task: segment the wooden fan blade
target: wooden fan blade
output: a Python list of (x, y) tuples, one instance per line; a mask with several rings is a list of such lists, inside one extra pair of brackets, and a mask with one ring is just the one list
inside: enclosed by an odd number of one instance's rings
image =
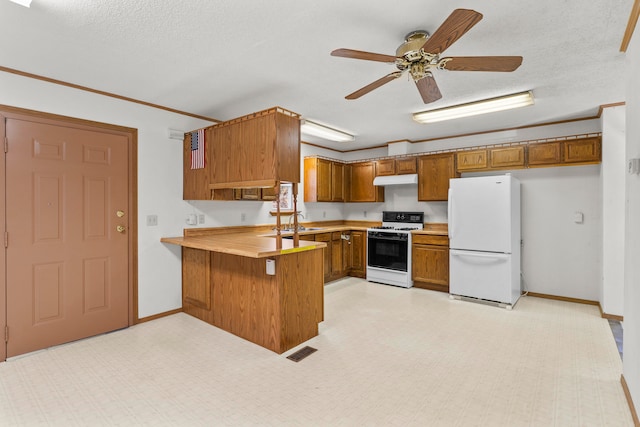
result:
[(463, 9), (455, 9), (445, 21), (425, 43), (422, 47), (426, 53), (439, 54), (443, 52), (468, 31), (478, 22), (482, 19), (483, 15), (473, 10)]
[(455, 71), (485, 71), (508, 72), (514, 71), (521, 65), (523, 58), (520, 56), (480, 56), (476, 57), (452, 57), (451, 60), (446, 62), (443, 69)]
[(385, 76), (356, 91), (346, 96), (345, 98), (351, 100), (356, 99), (399, 77), (402, 75), (402, 72), (396, 71)]
[(433, 102), (441, 98), (442, 96), (440, 92), (437, 84), (435, 80), (432, 76), (428, 76), (414, 82), (415, 83), (425, 104)]
[(396, 57), (394, 56), (374, 53), (356, 50), (348, 49), (340, 48), (342, 49), (337, 49), (331, 52), (331, 56), (343, 57), (348, 58), (375, 61), (389, 63), (395, 63)]

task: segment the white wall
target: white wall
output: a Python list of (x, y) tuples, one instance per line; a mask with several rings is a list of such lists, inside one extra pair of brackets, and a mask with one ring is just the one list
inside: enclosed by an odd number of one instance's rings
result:
[[(204, 121), (169, 112), (40, 81), (0, 72), (0, 104), (135, 128), (138, 130), (138, 228), (139, 232), (138, 267), (139, 316), (144, 317), (181, 307), (181, 285), (180, 252), (179, 248), (159, 243), (161, 236), (182, 235), (183, 219), (189, 211), (189, 205), (182, 201), (182, 146), (180, 142), (168, 139), (168, 128), (190, 130), (209, 124)], [(158, 214), (158, 227), (147, 227), (145, 219), (148, 214)]]
[[(624, 327), (624, 376), (637, 411), (640, 411), (640, 260), (640, 175), (626, 174), (626, 196), (627, 200), (625, 224), (625, 254)], [(626, 153), (627, 159), (640, 158), (640, 92), (640, 81), (637, 77), (640, 73), (640, 32), (637, 28), (626, 53), (629, 69), (626, 96)]]
[(625, 198), (626, 161), (625, 154), (625, 106), (618, 106), (604, 109), (602, 117), (602, 198), (603, 232), (602, 265), (602, 292), (599, 300), (604, 313), (614, 315), (623, 316), (624, 294)]

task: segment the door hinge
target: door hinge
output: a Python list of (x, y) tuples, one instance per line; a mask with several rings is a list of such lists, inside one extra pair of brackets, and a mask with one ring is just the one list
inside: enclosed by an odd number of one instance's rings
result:
[(5, 327), (5, 343), (7, 343), (9, 339), (9, 328), (7, 324)]
[(5, 231), (4, 240), (4, 244), (5, 248), (8, 248), (8, 233), (9, 232)]
[(4, 149), (5, 153), (8, 153), (8, 139), (6, 136), (4, 139)]

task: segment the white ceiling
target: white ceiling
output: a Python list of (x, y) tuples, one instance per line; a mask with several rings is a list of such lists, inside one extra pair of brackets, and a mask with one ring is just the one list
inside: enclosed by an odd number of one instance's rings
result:
[[(355, 143), (336, 143), (305, 137), (306, 141), (342, 151), (380, 145), (393, 140), (418, 140), (584, 117), (596, 116), (600, 105), (624, 101), (626, 57), (619, 50), (632, 4), (631, 0), (539, 0), (535, 1), (491, 0), (462, 1), (400, 0), (392, 2), (367, 0), (246, 0), (242, 1), (198, 0), (34, 0), (30, 9), (0, 0), (0, 65), (27, 72), (222, 120), (226, 120), (278, 105), (308, 118), (356, 134)], [(402, 77), (356, 100), (344, 100), (344, 96), (395, 70), (394, 65), (329, 56), (335, 48), (348, 48), (392, 55), (410, 30), (423, 29), (433, 33), (455, 8), (475, 9), (485, 17), (445, 52), (447, 56), (521, 55), (524, 59), (519, 69), (511, 73), (434, 71), (443, 98), (429, 105), (434, 108), (532, 89), (537, 102), (533, 107), (429, 125), (416, 124), (410, 114), (425, 109), (414, 84)]]

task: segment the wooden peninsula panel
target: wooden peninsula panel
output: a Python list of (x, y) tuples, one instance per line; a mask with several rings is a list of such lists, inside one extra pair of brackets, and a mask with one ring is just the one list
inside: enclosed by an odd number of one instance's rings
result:
[(215, 252), (211, 254), (211, 262), (213, 325), (280, 354), (317, 335), (319, 322), (323, 320), (323, 292), (322, 249), (291, 253), (275, 258), (275, 275), (267, 275), (265, 271), (265, 258), (251, 258)]
[[(300, 247), (294, 247), (291, 240), (284, 240), (282, 249), (275, 249), (275, 238), (247, 234), (227, 233), (162, 238), (162, 242), (182, 245), (183, 311), (215, 326), (280, 354), (304, 342), (318, 334), (318, 323), (323, 320), (324, 303), (323, 250), (325, 243), (310, 241), (300, 241)], [(269, 275), (266, 270), (267, 260), (275, 261), (275, 274)]]

